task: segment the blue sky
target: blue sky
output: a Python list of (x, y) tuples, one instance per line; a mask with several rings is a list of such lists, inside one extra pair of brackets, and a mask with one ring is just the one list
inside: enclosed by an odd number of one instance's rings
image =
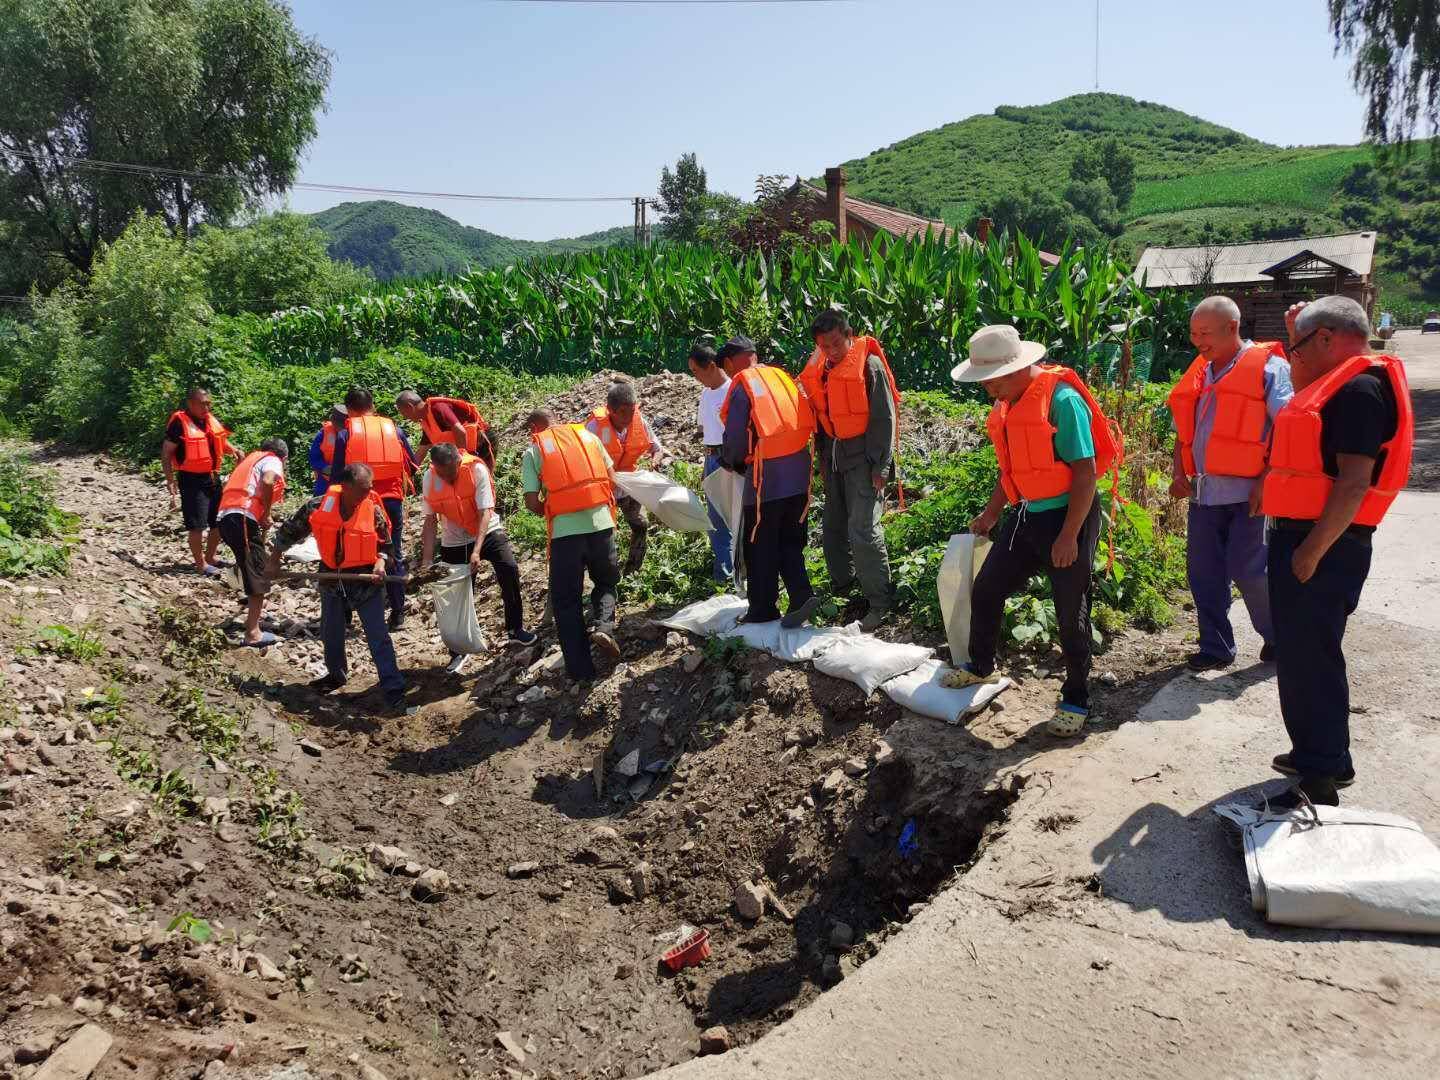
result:
[[(1093, 1), (856, 0), (850, 3), (686, 4), (487, 2), (483, 0), (292, 0), (297, 24), (336, 54), (328, 105), (300, 179), (395, 188), (506, 194), (653, 194), (661, 167), (687, 151), (697, 151), (712, 188), (749, 196), (757, 173), (811, 174), (928, 129), (1006, 104), (1039, 104), (1093, 88), (1094, 10)], [(1213, 0), (1203, 5), (1166, 0), (1102, 0), (1100, 88), (1169, 105), (1276, 144), (1351, 143), (1360, 139), (1363, 108), (1348, 79), (1348, 59), (1333, 57), (1323, 0)], [(537, 239), (571, 235), (632, 221), (630, 204), (495, 204), (406, 199), (500, 234)], [(343, 195), (295, 191), (289, 205), (310, 212), (347, 200)]]

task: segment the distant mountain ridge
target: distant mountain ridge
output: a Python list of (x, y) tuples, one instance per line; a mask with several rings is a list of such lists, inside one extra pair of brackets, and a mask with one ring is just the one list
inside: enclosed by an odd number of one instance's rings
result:
[(460, 223), (435, 210), (381, 200), (343, 203), (309, 216), (313, 223), (326, 233), (331, 257), (371, 269), (379, 280), (461, 272), (468, 267), (485, 268), (505, 265), (545, 255), (581, 251), (632, 241), (633, 227), (621, 226), (577, 237), (543, 241), (532, 241), (506, 237)]

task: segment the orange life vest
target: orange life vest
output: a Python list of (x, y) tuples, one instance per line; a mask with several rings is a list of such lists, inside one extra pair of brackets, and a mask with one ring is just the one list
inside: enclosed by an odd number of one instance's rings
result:
[(402, 498), (408, 478), (407, 456), (398, 436), (394, 422), (386, 417), (370, 414), (351, 418), (347, 422), (348, 437), (346, 463), (363, 463), (369, 466), (374, 475), (372, 492), (379, 498)]
[(338, 434), (338, 430), (332, 421), (327, 420), (322, 424), (320, 449), (324, 462), (328, 465), (333, 462), (336, 438)]
[(766, 460), (789, 455), (806, 449), (816, 426), (814, 410), (808, 398), (784, 370), (770, 365), (755, 364), (735, 375), (719, 411), (722, 424), (726, 423), (730, 401), (737, 392), (744, 392), (750, 400), (750, 439), (746, 462)]
[(433, 416), (433, 406), (440, 404), (448, 405), (455, 412), (465, 431), (465, 445), (460, 448), (471, 454), (477, 450), (480, 433), (489, 429), (477, 407), (465, 400), (437, 396), (428, 398), (424, 401), (421, 425), (426, 441), (433, 445), (443, 443), (457, 444), (454, 434), (450, 429), (442, 428)]
[(234, 509), (247, 512), (251, 518), (258, 522), (266, 516), (272, 507), (280, 504), (284, 499), (285, 483), (283, 469), (276, 479), (272, 499), (267, 503), (260, 488), (259, 479), (255, 474), (258, 466), (265, 458), (274, 458), (278, 462), (278, 456), (268, 451), (256, 450), (247, 455), (234, 470), (224, 486), (219, 507), (220, 512)]
[(1408, 479), (1413, 448), (1414, 416), (1403, 362), (1393, 355), (1362, 355), (1351, 358), (1297, 393), (1275, 419), (1269, 468), (1263, 491), (1263, 511), (1267, 516), (1306, 520), (1320, 519), (1335, 480), (1324, 472), (1321, 438), (1323, 424), (1321, 410), (1350, 379), (1365, 372), (1387, 376), (1396, 401), (1397, 422), (1395, 435), (1381, 446), (1385, 456), (1379, 477), (1369, 488), (1352, 523), (1376, 527)]
[(357, 505), (349, 519), (341, 517), (342, 485), (336, 484), (328, 488), (319, 507), (310, 514), (309, 524), (324, 566), (331, 570), (372, 570), (380, 554), (379, 535), (376, 528), (375, 513), (378, 508), (383, 515), (383, 508), (373, 491)]
[(798, 379), (814, 407), (817, 421), (826, 434), (838, 439), (852, 439), (864, 434), (870, 421), (867, 370), (867, 360), (871, 355), (880, 358), (898, 412), (901, 396), (895, 379), (881, 346), (872, 336), (855, 337), (852, 345), (841, 362), (827, 369), (828, 360), (817, 347)]
[(633, 412), (631, 422), (622, 441), (609, 418), (608, 409), (602, 406), (593, 410), (590, 418), (595, 424), (595, 433), (610, 455), (615, 472), (633, 471), (641, 458), (652, 450), (654, 444), (648, 428), (638, 408)]
[(1188, 477), (1200, 474), (1193, 452), (1198, 415), (1209, 397), (1214, 399), (1214, 421), (1205, 452), (1205, 472), (1212, 476), (1257, 477), (1264, 469), (1269, 447), (1265, 435), (1267, 412), (1264, 374), (1269, 356), (1284, 353), (1278, 342), (1260, 342), (1244, 350), (1231, 369), (1220, 380), (1205, 388), (1205, 370), (1209, 362), (1199, 355), (1172, 389), (1167, 401), (1173, 415), (1182, 462)]
[[(476, 483), (473, 465), (481, 460), (477, 457), (469, 454), (462, 454), (456, 483), (452, 484), (445, 480), (432, 464), (429, 490), (426, 494), (426, 503), (433, 512), (457, 524), (470, 535), (478, 537), (479, 511), (476, 505)], [(492, 503), (494, 495), (493, 477), (489, 484)]]
[(220, 423), (213, 413), (207, 414), (206, 425), (203, 429), (185, 409), (172, 413), (171, 421), (178, 419), (181, 424), (181, 445), (184, 450), (184, 456), (177, 466), (179, 471), (189, 473), (213, 473), (219, 470), (220, 462), (211, 454), (211, 441), (214, 440), (215, 452), (222, 459), (228, 447), (227, 437), (231, 432)]
[(608, 504), (614, 517), (614, 497), (601, 446), (580, 424), (554, 425), (532, 436), (540, 457), (540, 479), (546, 493), (544, 505), (548, 529), (553, 529), (553, 520), (558, 515), (591, 509)]
[(1096, 452), (1095, 467), (1097, 477), (1119, 466), (1123, 456), (1120, 432), (1109, 421), (1083, 381), (1071, 368), (1043, 363), (1039, 374), (1016, 403), (996, 401), (987, 420), (987, 431), (995, 448), (1001, 471), (1001, 482), (1010, 504), (1052, 498), (1068, 492), (1072, 478), (1072, 466), (1056, 457), (1054, 443), (1056, 427), (1049, 418), (1057, 384), (1062, 382), (1079, 391), (1089, 408), (1091, 433)]

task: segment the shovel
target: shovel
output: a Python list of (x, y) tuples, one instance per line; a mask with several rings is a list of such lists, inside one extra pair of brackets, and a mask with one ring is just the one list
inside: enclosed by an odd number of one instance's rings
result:
[[(328, 571), (312, 572), (300, 572), (282, 572), (273, 576), (272, 581), (376, 584), (375, 575), (367, 573), (353, 573)], [(406, 592), (411, 592), (441, 579), (446, 573), (446, 567), (433, 567), (423, 574), (417, 573), (406, 575), (385, 574), (380, 577), (380, 582), (388, 583), (399, 582), (406, 584)]]

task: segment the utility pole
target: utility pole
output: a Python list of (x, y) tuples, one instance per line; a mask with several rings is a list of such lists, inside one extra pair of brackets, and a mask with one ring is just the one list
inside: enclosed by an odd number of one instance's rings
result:
[(634, 221), (634, 234), (633, 239), (636, 246), (643, 246), (643, 227), (642, 223), (644, 202), (644, 197), (635, 197), (633, 201)]

